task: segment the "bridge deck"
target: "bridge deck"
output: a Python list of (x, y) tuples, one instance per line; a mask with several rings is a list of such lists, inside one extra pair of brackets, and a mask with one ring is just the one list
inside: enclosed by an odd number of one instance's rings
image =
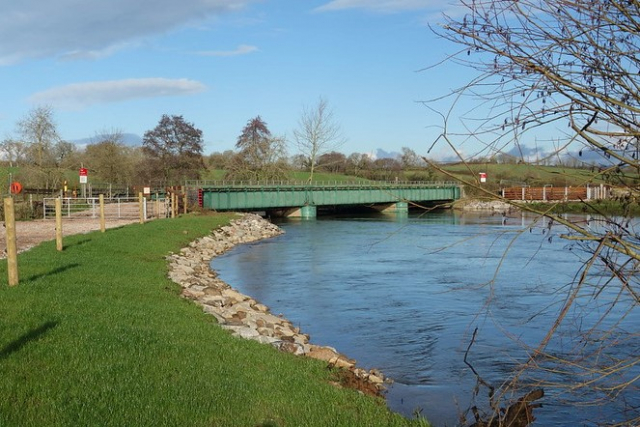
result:
[(370, 182), (296, 183), (286, 182), (265, 184), (261, 183), (251, 183), (219, 182), (214, 185), (202, 183), (199, 187), (201, 191), (201, 202), (203, 207), (218, 210), (259, 210), (293, 208), (309, 206), (368, 205), (404, 202), (415, 202), (454, 201), (460, 197), (460, 187), (454, 183), (446, 182), (423, 183), (411, 182)]

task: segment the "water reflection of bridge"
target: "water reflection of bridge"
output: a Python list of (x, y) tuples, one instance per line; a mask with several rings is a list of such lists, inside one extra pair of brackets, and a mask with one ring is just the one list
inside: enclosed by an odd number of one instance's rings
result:
[(292, 217), (312, 218), (316, 216), (318, 209), (325, 210), (352, 207), (367, 207), (383, 212), (407, 212), (410, 205), (430, 205), (450, 203), (460, 198), (461, 190), (457, 183), (447, 182), (285, 182), (272, 183), (200, 182), (196, 184), (199, 190), (199, 203), (201, 207), (220, 211), (237, 210), (243, 211), (250, 210), (266, 211), (273, 215)]

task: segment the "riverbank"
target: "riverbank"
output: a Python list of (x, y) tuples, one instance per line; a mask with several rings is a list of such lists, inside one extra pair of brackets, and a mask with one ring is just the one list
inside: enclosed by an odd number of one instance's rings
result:
[(518, 208), (511, 204), (498, 200), (487, 200), (471, 198), (460, 199), (454, 206), (454, 209), (457, 209), (465, 211), (486, 211), (500, 213), (508, 213), (518, 209)]
[(566, 213), (599, 215), (606, 216), (621, 216), (625, 217), (636, 216), (640, 216), (640, 206), (636, 197), (632, 195), (624, 194), (611, 199), (600, 199), (580, 201), (513, 201), (511, 204), (500, 200), (487, 200), (472, 198), (461, 199), (454, 204), (454, 209), (465, 211), (475, 211), (507, 214), (520, 211), (519, 205), (523, 206), (523, 210), (533, 210), (539, 213), (566, 214)]
[(250, 243), (280, 235), (285, 232), (275, 225), (255, 214), (245, 214), (240, 218), (231, 220), (230, 224), (212, 231), (211, 235), (196, 239), (178, 253), (169, 255), (169, 278), (182, 287), (182, 296), (193, 301), (202, 307), (203, 311), (214, 317), (220, 326), (234, 335), (272, 346), (284, 352), (326, 361), (329, 367), (340, 369), (340, 383), (345, 386), (356, 389), (370, 395), (381, 396), (384, 390), (385, 379), (382, 373), (375, 369), (367, 371), (356, 366), (356, 361), (341, 354), (331, 347), (312, 344), (309, 336), (282, 316), (271, 313), (268, 307), (252, 298), (239, 292), (217, 277), (216, 273), (210, 269), (210, 260), (224, 253), (237, 245)]
[[(0, 286), (0, 425), (44, 425), (54, 427), (85, 425), (116, 426), (220, 426), (231, 427), (262, 426), (394, 426), (425, 425), (392, 412), (380, 401), (331, 383), (338, 379), (335, 371), (327, 369), (325, 363), (277, 351), (270, 346), (235, 337), (217, 325), (212, 316), (203, 313), (202, 308), (180, 297), (182, 289), (167, 277), (167, 255), (237, 218), (230, 214), (190, 214), (174, 218), (66, 237), (64, 251), (56, 251), (55, 240), (49, 240), (19, 255), (20, 284), (14, 287)], [(7, 274), (7, 263), (0, 260), (0, 276)]]

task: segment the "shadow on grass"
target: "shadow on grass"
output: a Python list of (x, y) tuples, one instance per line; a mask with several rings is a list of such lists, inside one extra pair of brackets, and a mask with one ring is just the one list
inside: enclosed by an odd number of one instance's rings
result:
[(65, 244), (64, 246), (66, 247), (81, 246), (82, 246), (91, 242), (92, 240), (87, 238), (86, 239), (78, 240), (77, 242)]
[(30, 331), (13, 341), (8, 344), (0, 350), (0, 360), (1, 360), (7, 357), (11, 354), (20, 350), (24, 346), (30, 342), (36, 340), (41, 336), (47, 333), (51, 329), (52, 329), (58, 325), (58, 321), (48, 321), (43, 324), (39, 327)]
[(65, 266), (59, 267), (49, 272), (45, 273), (38, 274), (25, 279), (27, 281), (35, 281), (41, 278), (57, 274), (71, 269), (79, 266), (81, 265), (77, 263), (73, 263)]

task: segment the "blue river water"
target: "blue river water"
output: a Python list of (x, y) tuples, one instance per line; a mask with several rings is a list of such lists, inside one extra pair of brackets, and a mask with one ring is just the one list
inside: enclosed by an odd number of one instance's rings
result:
[[(486, 406), (488, 390), (482, 387), (475, 396), (476, 377), (470, 366), (489, 384), (499, 388), (543, 339), (565, 301), (568, 292), (587, 256), (558, 236), (563, 230), (518, 214), (507, 216), (446, 211), (436, 213), (395, 217), (382, 215), (320, 218), (309, 221), (285, 221), (277, 223), (287, 232), (279, 237), (239, 247), (212, 261), (212, 266), (227, 283), (270, 307), (273, 313), (282, 314), (311, 336), (312, 343), (331, 346), (357, 361), (359, 367), (379, 369), (394, 380), (387, 393), (387, 402), (390, 408), (409, 417), (419, 413), (438, 426), (459, 424), (461, 415), (471, 422), (470, 405)], [(623, 416), (599, 406), (582, 406), (585, 396), (578, 396), (560, 387), (545, 387), (543, 407), (535, 410), (536, 425), (588, 425), (590, 420)], [(561, 328), (559, 340), (550, 342), (547, 351), (558, 354), (570, 345)], [(640, 319), (636, 309), (623, 320), (622, 330), (636, 329)], [(541, 379), (565, 383), (575, 372), (554, 372)], [(640, 347), (637, 334), (628, 339), (622, 351), (638, 354)], [(623, 395), (626, 407), (640, 404), (638, 395)], [(532, 385), (540, 376), (525, 379)]]

